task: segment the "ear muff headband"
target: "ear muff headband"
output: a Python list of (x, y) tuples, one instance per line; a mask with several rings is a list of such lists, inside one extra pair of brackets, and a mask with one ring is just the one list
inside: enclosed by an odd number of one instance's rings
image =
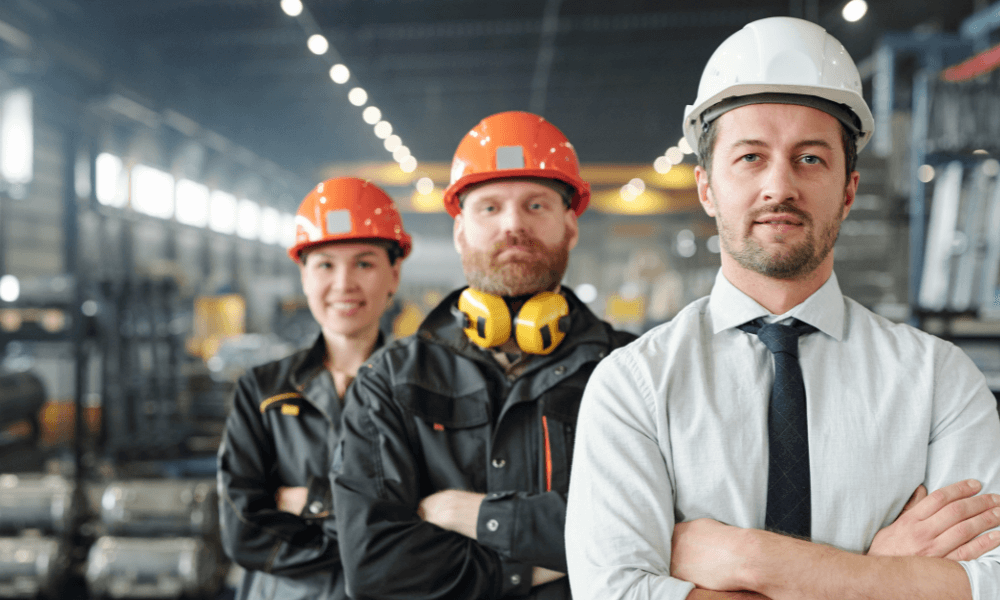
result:
[(569, 328), (569, 306), (564, 297), (554, 292), (542, 292), (533, 296), (524, 303), (513, 320), (503, 297), (468, 288), (460, 295), (457, 312), (464, 331), (471, 341), (484, 349), (501, 345), (509, 339), (513, 321), (515, 339), (521, 350), (527, 353), (546, 355), (552, 352), (563, 340)]

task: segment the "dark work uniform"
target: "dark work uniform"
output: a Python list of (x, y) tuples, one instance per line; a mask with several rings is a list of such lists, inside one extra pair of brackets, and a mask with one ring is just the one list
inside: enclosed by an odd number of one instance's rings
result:
[[(342, 408), (331, 374), (324, 368), (325, 342), (321, 335), (312, 347), (275, 362), (253, 368), (239, 379), (232, 408), (218, 454), (221, 536), (226, 555), (247, 570), (238, 593), (238, 599), (342, 599), (346, 597), (335, 527), (324, 533), (324, 519), (333, 519), (333, 503), (329, 483), (330, 451), (339, 436)], [(310, 492), (302, 515), (296, 515), (276, 509), (275, 492), (280, 487), (307, 487)]]
[[(542, 586), (530, 587), (533, 565), (565, 573), (564, 520), (576, 418), (584, 386), (598, 361), (636, 336), (616, 331), (599, 319), (568, 290), (563, 290), (571, 310), (570, 332), (549, 356), (533, 356), (507, 368), (468, 340), (450, 310), (461, 291), (454, 292), (428, 316), (416, 334), (387, 346), (363, 365), (349, 392), (334, 487), (338, 513), (336, 523), (348, 590), (352, 598), (413, 598), (466, 599), (513, 597), (565, 599), (571, 597), (566, 577)], [(416, 511), (421, 498), (448, 488), (488, 494), (479, 511), (477, 541), (420, 520)]]

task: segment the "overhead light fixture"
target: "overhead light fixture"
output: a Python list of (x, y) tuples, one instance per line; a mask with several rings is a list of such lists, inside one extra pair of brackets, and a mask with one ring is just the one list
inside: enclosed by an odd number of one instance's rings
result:
[(670, 162), (672, 164), (678, 164), (684, 161), (684, 154), (680, 148), (675, 146), (670, 148), (666, 151), (665, 156)]
[(329, 73), (331, 80), (338, 84), (344, 84), (349, 80), (350, 76), (349, 69), (344, 65), (339, 63), (330, 68)]
[(681, 151), (684, 155), (688, 155), (694, 152), (690, 145), (685, 137), (681, 137), (678, 142), (677, 146)]
[(364, 88), (356, 87), (351, 89), (348, 95), (348, 98), (351, 103), (356, 106), (362, 106), (367, 103), (368, 95)]
[(660, 156), (654, 161), (653, 166), (655, 171), (660, 174), (665, 174), (669, 172), (673, 166), (671, 162), (664, 156)]
[(386, 138), (384, 142), (384, 146), (387, 151), (393, 152), (402, 145), (401, 138), (397, 135), (393, 134)]
[(308, 38), (307, 45), (310, 51), (317, 55), (322, 55), (326, 53), (329, 48), (329, 43), (325, 37), (319, 34), (314, 34)]
[(864, 0), (851, 0), (842, 8), (842, 15), (845, 20), (849, 22), (856, 22), (863, 18), (867, 12), (868, 8), (868, 3)]
[(417, 162), (416, 158), (411, 155), (403, 160), (400, 164), (401, 170), (405, 173), (411, 173), (415, 171), (417, 167)]
[(393, 159), (397, 162), (402, 163), (407, 157), (411, 156), (410, 152), (407, 146), (403, 145), (396, 149), (393, 153)]
[(288, 16), (295, 17), (302, 13), (303, 7), (301, 0), (281, 0), (280, 4), (281, 8)]
[(362, 115), (363, 119), (366, 123), (370, 125), (374, 125), (381, 120), (381, 110), (374, 106), (369, 106), (364, 109)]
[(20, 297), (20, 286), (18, 278), (15, 275), (7, 274), (0, 277), (0, 300), (7, 302), (14, 302)]
[(389, 137), (392, 133), (392, 125), (387, 121), (382, 120), (376, 123), (374, 127), (374, 132), (376, 136), (380, 139), (385, 139)]
[(430, 194), (434, 189), (434, 185), (433, 180), (428, 177), (421, 177), (416, 183), (416, 187), (417, 191), (421, 194)]

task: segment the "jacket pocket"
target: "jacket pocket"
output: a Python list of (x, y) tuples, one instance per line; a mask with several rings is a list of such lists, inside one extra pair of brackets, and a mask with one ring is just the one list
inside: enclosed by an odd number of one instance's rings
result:
[(547, 393), (542, 406), (542, 427), (543, 461), (542, 470), (543, 478), (541, 490), (567, 492), (568, 488), (573, 448), (575, 425), (583, 390), (569, 385), (564, 387), (554, 389)]
[(404, 409), (430, 424), (448, 429), (459, 429), (476, 427), (484, 425), (489, 421), (488, 404), (483, 393), (456, 397), (442, 394), (414, 386), (397, 386), (394, 390), (397, 400)]

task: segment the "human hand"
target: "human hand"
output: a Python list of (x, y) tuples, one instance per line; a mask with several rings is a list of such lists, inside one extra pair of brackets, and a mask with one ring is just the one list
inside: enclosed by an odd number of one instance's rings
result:
[(276, 507), (280, 510), (298, 515), (302, 513), (308, 498), (308, 488), (304, 487), (279, 487), (275, 494)]
[(867, 555), (890, 556), (913, 556), (942, 557), (957, 561), (975, 559), (988, 551), (1000, 546), (1000, 532), (992, 532), (981, 535), (1000, 524), (1000, 495), (992, 494), (976, 495), (982, 487), (978, 481), (970, 479), (951, 484), (928, 495), (925, 487), (920, 484), (895, 522), (878, 532), (872, 543)]
[(486, 494), (476, 493), (458, 490), (442, 490), (422, 499), (417, 508), (417, 513), (420, 518), (444, 529), (459, 533), (473, 539), (477, 539), (477, 527), (479, 507)]
[(566, 576), (566, 574), (541, 567), (534, 566), (532, 573), (532, 586), (536, 586), (552, 582)]
[(711, 519), (704, 518), (675, 525), (673, 533), (670, 572), (673, 577), (692, 583), (701, 588), (724, 591), (736, 591), (744, 589), (739, 577), (746, 565), (746, 558), (740, 552), (748, 547), (742, 540), (746, 530), (723, 524)]

